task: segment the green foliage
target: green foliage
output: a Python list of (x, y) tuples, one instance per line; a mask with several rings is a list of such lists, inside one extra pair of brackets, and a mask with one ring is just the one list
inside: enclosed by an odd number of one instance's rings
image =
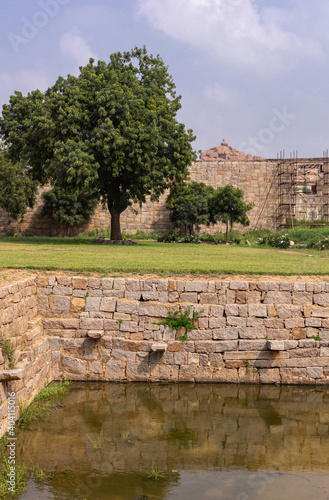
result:
[(315, 340), (316, 341), (322, 341), (323, 339), (318, 335), (314, 336), (308, 337)]
[(24, 97), (20, 91), (10, 97), (10, 104), (4, 105), (0, 127), (0, 133), (8, 148), (11, 158), (16, 161), (22, 161), (31, 166), (34, 178), (43, 184), (49, 181), (54, 188), (83, 195), (88, 199), (99, 199), (108, 207), (111, 214), (112, 239), (121, 239), (120, 214), (134, 202), (143, 203), (148, 195), (156, 201), (172, 181), (182, 181), (188, 174), (187, 167), (195, 157), (191, 144), (195, 138), (191, 130), (186, 131), (184, 125), (177, 121), (177, 113), (181, 107), (181, 97), (176, 94), (174, 82), (160, 56), (149, 55), (145, 48), (135, 48), (129, 52), (111, 54), (109, 63), (100, 61), (96, 64), (92, 58), (85, 67), (81, 67), (79, 76), (59, 77), (56, 83), (45, 92), (34, 90)]
[(41, 390), (38, 395), (34, 398), (33, 402), (29, 405), (24, 401), (21, 402), (20, 407), (20, 416), (17, 425), (20, 428), (27, 429), (36, 423), (41, 422), (44, 418), (52, 409), (53, 400), (58, 397), (62, 397), (66, 395), (71, 382), (69, 381), (60, 381), (49, 385)]
[(247, 212), (251, 210), (254, 205), (253, 203), (247, 204), (243, 201), (244, 195), (243, 190), (236, 188), (231, 185), (225, 185), (227, 186), (217, 188), (214, 194), (209, 201), (209, 223), (215, 223), (220, 221), (226, 224), (226, 243), (228, 240), (228, 233), (229, 223), (232, 231), (233, 223), (238, 223), (244, 226), (248, 226), (250, 222), (247, 216)]
[(22, 401), (19, 406), (20, 412), (20, 416), (16, 426), (23, 429), (27, 429), (36, 423), (41, 422), (51, 410), (51, 404), (48, 402), (33, 402), (29, 405), (24, 401)]
[(183, 342), (187, 342), (189, 340), (187, 336), (187, 332), (193, 329), (195, 322), (200, 314), (195, 310), (191, 319), (191, 311), (188, 307), (182, 314), (177, 310), (173, 311), (169, 310), (166, 319), (156, 324), (170, 327), (174, 331), (178, 332), (181, 328), (185, 328), (185, 333), (177, 339)]
[(88, 435), (88, 437), (92, 444), (94, 452), (95, 451), (100, 450), (102, 448), (103, 442), (103, 436), (101, 432), (98, 437), (94, 440)]
[(49, 191), (43, 193), (44, 204), (42, 212), (43, 216), (51, 218), (61, 223), (71, 226), (82, 223), (84, 221), (89, 220), (90, 217), (94, 212), (99, 199), (92, 197), (83, 191), (67, 190), (62, 187), (56, 186)]
[(260, 245), (267, 245), (272, 247), (277, 248), (285, 249), (290, 247), (290, 239), (287, 233), (284, 234), (280, 233), (274, 233), (273, 235), (267, 236), (263, 238), (258, 238), (257, 244)]
[(178, 234), (175, 231), (171, 230), (158, 235), (157, 240), (159, 242), (167, 243), (176, 242), (180, 240), (180, 238)]
[(209, 219), (209, 200), (215, 190), (212, 187), (205, 184), (193, 181), (193, 182), (182, 184), (176, 183), (167, 199), (168, 206), (170, 210), (170, 219), (177, 224), (182, 224), (185, 228), (185, 236), (188, 229), (189, 235), (193, 235), (195, 230), (198, 232), (201, 224), (207, 224)]
[(12, 162), (4, 152), (0, 150), (0, 207), (9, 214), (12, 218), (16, 220), (24, 214), (26, 207), (30, 207), (32, 208), (36, 200), (37, 188), (37, 182), (32, 179), (31, 170), (23, 161), (16, 163)]
[(17, 362), (17, 358), (15, 354), (15, 346), (12, 340), (8, 339), (4, 340), (1, 336), (0, 338), (0, 348), (2, 349), (2, 353), (4, 358), (7, 362), (9, 367), (9, 369), (14, 369), (16, 366)]
[(26, 490), (26, 486), (29, 474), (28, 467), (24, 464), (15, 461), (15, 483), (14, 492), (8, 490), (8, 476), (10, 472), (13, 465), (10, 458), (9, 459), (3, 451), (0, 455), (0, 496), (1, 500), (6, 500), (15, 499), (19, 497), (22, 492)]
[(60, 382), (55, 382), (42, 389), (34, 399), (34, 401), (42, 401), (49, 398), (60, 397), (61, 397), (67, 394), (69, 386), (71, 385), (71, 381), (58, 381)]

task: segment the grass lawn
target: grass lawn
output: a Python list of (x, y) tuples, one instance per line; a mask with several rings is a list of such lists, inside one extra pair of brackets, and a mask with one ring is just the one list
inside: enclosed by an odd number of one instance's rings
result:
[(90, 240), (74, 239), (40, 238), (17, 238), (1, 237), (0, 242), (0, 268), (21, 268), (51, 270), (59, 269), (80, 272), (116, 273), (118, 272), (144, 274), (151, 273), (163, 275), (196, 274), (260, 274), (295, 275), (329, 275), (329, 251), (302, 250), (281, 250), (275, 249), (203, 244), (199, 245), (191, 244), (159, 243), (152, 241), (141, 241), (136, 245), (128, 246), (92, 244)]

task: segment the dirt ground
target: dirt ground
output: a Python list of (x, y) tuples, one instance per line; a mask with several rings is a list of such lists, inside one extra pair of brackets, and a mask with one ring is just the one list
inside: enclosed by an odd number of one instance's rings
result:
[[(121, 277), (137, 279), (177, 279), (187, 281), (236, 281), (254, 281), (258, 282), (263, 281), (288, 282), (295, 282), (318, 283), (329, 282), (329, 275), (295, 275), (291, 276), (269, 275), (252, 275), (248, 274), (244, 275), (227, 274), (209, 275), (181, 275), (177, 276), (173, 275), (167, 276), (152, 274), (139, 275), (128, 273), (112, 273), (107, 274), (111, 277)], [(2, 268), (0, 271), (0, 287), (20, 281), (36, 275), (63, 276), (74, 276), (78, 273), (64, 270), (48, 271), (43, 270), (39, 271), (26, 269), (10, 269)], [(106, 277), (104, 273), (100, 274), (94, 273), (80, 273), (79, 276)]]

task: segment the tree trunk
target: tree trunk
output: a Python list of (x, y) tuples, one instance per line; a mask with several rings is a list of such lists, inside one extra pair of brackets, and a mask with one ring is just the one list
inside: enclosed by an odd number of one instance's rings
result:
[(111, 216), (111, 240), (122, 240), (122, 237), (120, 223), (120, 217), (121, 213), (116, 210), (113, 205), (112, 205), (109, 209)]
[(226, 222), (226, 243), (228, 243), (228, 236), (229, 222)]

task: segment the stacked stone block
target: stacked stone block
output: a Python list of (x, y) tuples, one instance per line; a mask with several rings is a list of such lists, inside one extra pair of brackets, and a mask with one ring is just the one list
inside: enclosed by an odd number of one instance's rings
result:
[[(206, 281), (114, 279), (115, 278), (38, 278), (39, 313), (44, 317), (44, 328), (50, 338), (50, 344), (54, 350), (54, 376), (82, 380), (142, 380), (167, 381), (281, 383), (329, 383), (329, 307), (329, 287), (326, 283), (320, 284), (261, 282)], [(161, 324), (169, 311), (179, 310), (183, 314), (188, 308), (191, 317), (196, 316), (193, 329), (188, 332), (188, 343), (177, 339), (182, 335)], [(166, 345), (166, 352), (154, 352), (154, 344), (160, 342)]]

